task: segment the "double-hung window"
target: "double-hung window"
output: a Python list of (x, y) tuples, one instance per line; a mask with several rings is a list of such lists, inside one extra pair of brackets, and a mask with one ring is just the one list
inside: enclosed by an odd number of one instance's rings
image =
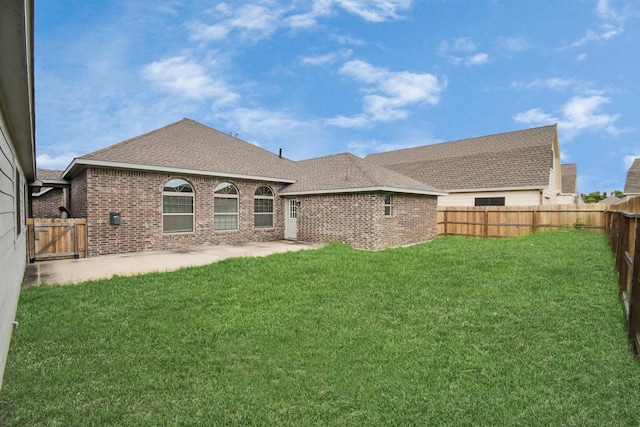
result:
[(182, 179), (173, 179), (165, 184), (163, 191), (163, 233), (170, 233), (193, 232), (194, 218), (194, 196), (193, 187), (186, 181)]
[(261, 186), (256, 191), (254, 197), (254, 228), (273, 228), (273, 208), (274, 198), (273, 191), (267, 186)]
[(216, 186), (214, 194), (214, 230), (238, 230), (238, 190), (232, 183), (224, 182)]
[(392, 195), (390, 194), (386, 194), (384, 198), (384, 215), (387, 216), (391, 216), (392, 214)]

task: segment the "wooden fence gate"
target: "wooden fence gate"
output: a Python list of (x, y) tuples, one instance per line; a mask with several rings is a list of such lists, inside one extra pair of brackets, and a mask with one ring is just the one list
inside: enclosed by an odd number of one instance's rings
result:
[(50, 259), (71, 258), (85, 258), (86, 254), (87, 232), (86, 219), (82, 218), (70, 218), (66, 219), (58, 218), (27, 218), (28, 243), (29, 257), (31, 262)]

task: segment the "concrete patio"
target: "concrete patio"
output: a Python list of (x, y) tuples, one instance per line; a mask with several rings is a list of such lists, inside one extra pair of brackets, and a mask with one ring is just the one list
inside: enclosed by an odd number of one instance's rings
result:
[(230, 246), (226, 245), (205, 247), (196, 249), (180, 249), (168, 251), (155, 251), (101, 256), (92, 258), (40, 261), (27, 265), (23, 287), (35, 286), (41, 284), (68, 284), (81, 282), (89, 280), (106, 279), (115, 275), (128, 276), (153, 272), (166, 272), (186, 267), (210, 264), (231, 257), (253, 257), (266, 256), (277, 253), (319, 248), (323, 245), (284, 240), (279, 241), (250, 243)]

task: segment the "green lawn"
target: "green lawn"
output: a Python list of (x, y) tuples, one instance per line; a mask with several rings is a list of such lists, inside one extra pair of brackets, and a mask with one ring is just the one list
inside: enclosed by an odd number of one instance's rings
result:
[(341, 245), (262, 258), (229, 259), (206, 267), (65, 286), (29, 288), (22, 292), (17, 316), (20, 326), (14, 333), (0, 401), (0, 425), (266, 425), (271, 426), (494, 425), (637, 426), (640, 422), (640, 369), (627, 343), (613, 264), (606, 237), (584, 231), (568, 230), (512, 239), (488, 240), (450, 237), (411, 247), (374, 252), (357, 251)]

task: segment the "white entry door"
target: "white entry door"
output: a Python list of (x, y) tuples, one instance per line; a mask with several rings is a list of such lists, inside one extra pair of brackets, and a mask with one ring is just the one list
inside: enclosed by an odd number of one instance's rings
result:
[(287, 202), (286, 216), (285, 227), (285, 239), (296, 240), (297, 236), (297, 203), (296, 199), (288, 199)]

